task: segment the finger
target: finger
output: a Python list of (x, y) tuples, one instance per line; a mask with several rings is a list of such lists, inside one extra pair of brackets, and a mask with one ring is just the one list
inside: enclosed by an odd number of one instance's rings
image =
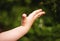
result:
[(40, 12), (42, 12), (42, 9), (38, 9), (38, 10), (32, 12), (29, 16), (30, 17), (32, 17), (33, 15), (33, 17)]
[(25, 14), (23, 14), (22, 17), (22, 25), (24, 25), (26, 20), (27, 15)]
[(44, 11), (39, 13), (34, 17), (34, 21), (36, 19), (46, 13)]
[(42, 11), (42, 9), (37, 9), (39, 10), (35, 10), (34, 12), (31, 13), (36, 14)]

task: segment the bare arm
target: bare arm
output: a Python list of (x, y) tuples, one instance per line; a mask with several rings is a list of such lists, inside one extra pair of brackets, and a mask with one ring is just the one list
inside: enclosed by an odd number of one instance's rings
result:
[(37, 10), (33, 12), (28, 16), (25, 15), (27, 14), (23, 14), (22, 17), (22, 25), (11, 30), (4, 32), (0, 33), (0, 41), (15, 41), (22, 37), (23, 36), (28, 32), (32, 25), (35, 20), (40, 16), (46, 13), (43, 11), (41, 10), (43, 9), (38, 9), (40, 10)]

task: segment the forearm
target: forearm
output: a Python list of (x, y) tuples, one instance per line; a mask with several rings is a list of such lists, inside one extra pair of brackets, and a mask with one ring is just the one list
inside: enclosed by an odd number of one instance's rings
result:
[(18, 27), (8, 31), (0, 33), (0, 41), (16, 41), (17, 40), (26, 34), (30, 28), (31, 27), (25, 27), (21, 26), (19, 27)]
[(25, 13), (23, 16), (22, 21), (22, 26), (14, 28), (14, 29), (4, 32), (0, 33), (0, 41), (15, 41), (22, 37), (23, 36), (28, 32), (32, 25), (35, 20), (40, 16), (46, 13), (40, 9), (38, 10), (37, 10), (32, 13), (27, 17)]

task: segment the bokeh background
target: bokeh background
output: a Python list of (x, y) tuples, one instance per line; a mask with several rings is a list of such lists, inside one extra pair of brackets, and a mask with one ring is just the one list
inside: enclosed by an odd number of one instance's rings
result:
[(21, 25), (21, 17), (23, 13), (26, 13), (28, 15), (35, 10), (40, 9), (40, 8), (44, 10), (46, 13), (44, 16), (42, 16), (36, 20), (32, 26), (32, 27), (26, 35), (17, 41), (60, 41), (60, 9), (59, 4), (60, 6), (60, 0), (0, 0), (0, 32), (6, 31), (7, 30), (12, 29), (16, 27)]

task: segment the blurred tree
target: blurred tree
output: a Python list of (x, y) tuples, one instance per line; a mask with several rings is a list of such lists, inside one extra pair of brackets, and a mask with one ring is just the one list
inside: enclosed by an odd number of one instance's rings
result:
[(34, 28), (31, 28), (29, 32), (22, 38), (17, 41), (60, 41), (60, 13), (59, 15), (60, 7), (60, 1), (58, 0), (0, 0), (0, 32), (8, 30), (16, 27), (22, 24), (20, 24), (21, 22), (21, 16), (23, 13), (27, 13), (25, 14), (30, 15), (28, 14), (37, 9), (43, 8), (42, 9), (47, 13), (42, 17), (38, 18), (32, 26)]

